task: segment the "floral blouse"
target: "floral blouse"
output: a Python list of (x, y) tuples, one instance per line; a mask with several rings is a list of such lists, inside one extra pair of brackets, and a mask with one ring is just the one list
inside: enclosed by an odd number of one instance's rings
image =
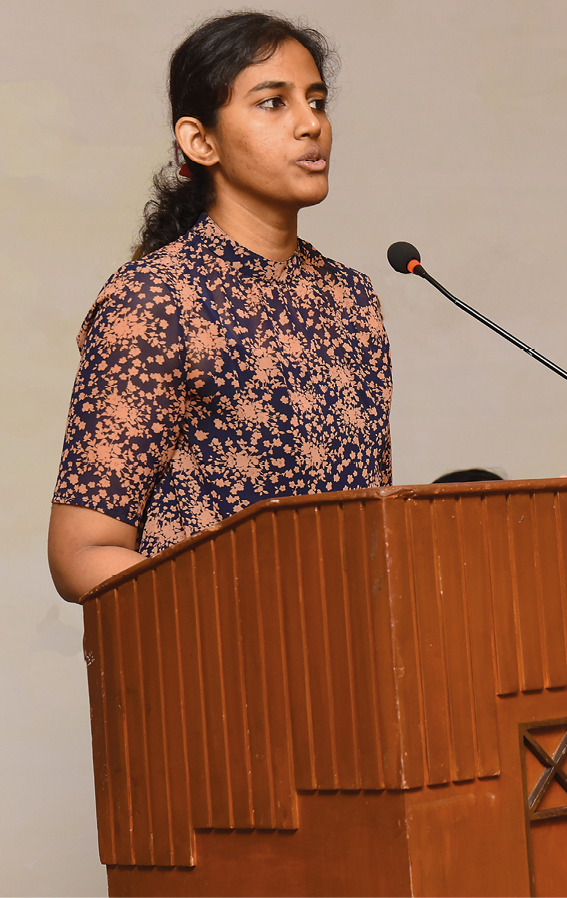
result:
[(272, 262), (234, 242), (205, 214), (187, 235), (142, 259), (125, 265), (108, 281), (87, 316), (78, 339), (81, 359), (74, 389), (54, 502), (90, 507), (138, 528), (140, 553), (150, 556), (264, 498), (379, 486), (391, 483), (389, 417), (391, 378), (388, 343), (377, 298), (367, 277), (324, 257), (303, 240), (287, 263)]

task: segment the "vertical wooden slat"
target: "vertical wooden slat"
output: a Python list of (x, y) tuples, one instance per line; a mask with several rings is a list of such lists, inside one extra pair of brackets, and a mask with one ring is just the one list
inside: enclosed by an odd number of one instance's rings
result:
[(137, 585), (139, 629), (141, 652), (141, 672), (146, 708), (147, 751), (151, 762), (149, 782), (149, 802), (151, 810), (151, 827), (153, 838), (154, 864), (170, 865), (173, 852), (169, 776), (167, 766), (167, 734), (165, 728), (165, 718), (163, 680), (159, 639), (159, 622), (157, 618), (153, 570), (139, 575)]
[(219, 620), (222, 648), (223, 675), (228, 743), (230, 747), (229, 757), (234, 826), (246, 828), (254, 825), (250, 751), (248, 732), (247, 699), (244, 678), (242, 634), (236, 586), (236, 576), (233, 553), (233, 531), (220, 534), (212, 547), (214, 555), (218, 593)]
[(557, 546), (559, 562), (559, 566), (561, 593), (561, 600), (563, 619), (563, 630), (565, 642), (567, 646), (567, 494), (559, 491), (555, 495), (555, 511), (557, 534)]
[(207, 728), (205, 706), (205, 690), (202, 671), (202, 658), (201, 635), (196, 593), (194, 563), (194, 553), (190, 551), (177, 556), (175, 568), (178, 603), (177, 611), (183, 648), (181, 659), (186, 714), (185, 719), (189, 778), (193, 823), (195, 827), (208, 828), (213, 826), (211, 795), (210, 791)]
[(338, 779), (343, 789), (360, 789), (361, 785), (354, 693), (354, 676), (352, 658), (351, 625), (344, 556), (342, 506), (334, 504), (322, 504), (319, 510), (320, 540), (322, 563), (322, 593), (328, 632), (330, 687), (332, 698), (335, 728), (334, 735)]
[(119, 598), (116, 590), (106, 596), (100, 607), (101, 631), (104, 657), (106, 714), (108, 741), (108, 752), (111, 763), (108, 773), (112, 785), (114, 816), (114, 834), (117, 863), (134, 864), (131, 830), (131, 795), (128, 759), (128, 742), (125, 718), (125, 704), (118, 610)]
[[(379, 706), (381, 710), (381, 732), (384, 749), (384, 769), (387, 788), (411, 788), (424, 785), (424, 755), (422, 717), (422, 705), (413, 606), (411, 556), (406, 525), (405, 501), (393, 501), (379, 505), (383, 518), (382, 526), (378, 529), (378, 521), (373, 522), (378, 543), (383, 542), (383, 556), (380, 560), (378, 546), (370, 546), (370, 572), (378, 587), (383, 585), (389, 606), (387, 618), (383, 613), (384, 597), (375, 606), (374, 632), (376, 641), (378, 684), (383, 679), (385, 686), (393, 674), (393, 703), (388, 689), (380, 690)], [(391, 648), (386, 644), (391, 639)]]
[(328, 638), (328, 627), (323, 593), (318, 508), (304, 506), (298, 510), (298, 523), (301, 564), (302, 590), (304, 598), (304, 611), (313, 725), (313, 739), (317, 787), (324, 789), (338, 788), (338, 777), (336, 751), (334, 736), (335, 726)]
[(388, 561), (385, 534), (384, 508), (381, 502), (369, 501), (364, 505), (364, 526), (367, 536), (368, 582), (376, 674), (376, 703), (382, 756), (381, 761), (385, 788), (396, 789), (402, 788), (401, 738), (397, 699), (394, 660), (394, 642), (392, 630), (388, 573)]
[(117, 864), (114, 831), (114, 807), (111, 775), (109, 771), (112, 761), (109, 753), (108, 738), (108, 725), (106, 703), (105, 662), (102, 633), (100, 607), (102, 602), (107, 602), (107, 594), (103, 594), (100, 598), (92, 599), (83, 604), (85, 639), (84, 646), (88, 680), (91, 717), (97, 824), (100, 860), (104, 864)]
[(494, 619), (497, 683), (498, 695), (515, 694), (519, 689), (518, 643), (513, 582), (508, 525), (508, 500), (506, 494), (494, 493), (486, 497), (487, 526), (492, 604)]
[(279, 829), (295, 829), (299, 825), (296, 788), (294, 779), (292, 735), (288, 688), (288, 673), (285, 648), (281, 583), (281, 565), (276, 539), (275, 514), (267, 513), (256, 520), (257, 557), (260, 561), (258, 579), (265, 648), (267, 653), (265, 670), (271, 751), (275, 825)]
[(204, 705), (206, 722), (209, 776), (213, 826), (219, 828), (232, 828), (234, 824), (230, 775), (229, 749), (226, 726), (226, 708), (222, 664), (222, 649), (219, 625), (218, 597), (212, 541), (198, 545), (195, 551), (196, 586), (199, 615), (201, 645), (207, 648), (201, 655), (201, 661), (205, 701)]
[(316, 788), (315, 758), (306, 630), (304, 610), (304, 599), (301, 572), (301, 559), (296, 509), (281, 508), (274, 519), (274, 523), (279, 559), (285, 559), (285, 563), (280, 564), (280, 579), (282, 602), (282, 612), (288, 675), (289, 699), (292, 733), (296, 789), (308, 790)]
[(494, 659), (492, 642), (493, 630), (490, 596), (490, 580), (487, 551), (487, 538), (483, 505), (480, 496), (461, 498), (458, 506), (461, 514), (465, 593), (470, 644), (476, 731), (477, 776), (492, 776), (500, 773), (500, 763), (496, 717)]
[[(159, 693), (160, 734), (162, 743), (163, 758), (164, 790), (162, 797), (164, 816), (167, 822), (167, 836), (168, 852), (162, 856), (156, 853), (156, 860), (158, 864), (168, 863), (174, 864), (174, 841), (172, 803), (172, 786), (170, 774), (169, 756), (168, 706), (164, 672), (165, 674), (165, 652), (169, 652), (169, 647), (163, 645), (158, 604), (159, 594), (157, 587), (158, 572), (154, 569), (152, 578), (153, 594), (153, 615), (155, 630), (156, 664), (153, 671)], [(168, 595), (167, 605), (171, 600)]]
[(366, 524), (364, 505), (359, 502), (348, 502), (343, 507), (344, 523), (343, 534), (345, 567), (352, 629), (354, 692), (357, 726), (360, 768), (362, 787), (366, 789), (383, 789), (382, 748), (380, 741), (378, 711), (378, 697), (376, 681), (375, 649), (370, 601), (370, 581)]
[(425, 500), (407, 502), (410, 520), (419, 654), (425, 728), (427, 775), (429, 785), (448, 783), (450, 776), (449, 733), (449, 719), (444, 648), (439, 610), (435, 559), (436, 549), (434, 545), (430, 501)]
[(440, 601), (442, 612), (447, 678), (448, 702), (451, 735), (452, 765), (451, 776), (454, 781), (464, 781), (475, 778), (474, 726), (470, 650), (467, 634), (468, 626), (466, 618), (463, 593), (463, 567), (459, 523), (456, 512), (456, 501), (454, 497), (436, 498), (434, 510)]
[(259, 593), (257, 549), (255, 535), (255, 522), (252, 520), (235, 529), (235, 574), (237, 584), (243, 646), (243, 655), (248, 711), (254, 821), (256, 828), (270, 829), (275, 827), (275, 814), (269, 718), (267, 699), (265, 644)]
[[(171, 560), (157, 566), (155, 572), (156, 613), (161, 675), (163, 719), (168, 795), (168, 817), (171, 829), (170, 834), (172, 864), (190, 866), (194, 864), (194, 849), (187, 762), (188, 757), (186, 741), (185, 701), (180, 662), (177, 599), (174, 571), (175, 562)], [(160, 597), (168, 597), (161, 602)]]
[(147, 738), (145, 698), (142, 674), (142, 661), (139, 629), (137, 583), (134, 579), (121, 587), (118, 608), (120, 619), (122, 669), (123, 673), (125, 708), (125, 723), (128, 735), (127, 745), (132, 747), (128, 753), (129, 771), (131, 783), (132, 805), (132, 834), (134, 863), (150, 865), (155, 863), (153, 848), (153, 834), (151, 824), (151, 810), (149, 756)]
[(541, 628), (537, 596), (537, 584), (533, 541), (534, 533), (532, 518), (532, 502), (528, 493), (510, 494), (508, 506), (508, 520), (511, 537), (519, 632), (521, 679), (522, 689), (526, 691), (542, 689), (544, 684), (542, 652)]
[(545, 686), (551, 688), (567, 686), (567, 670), (560, 572), (560, 561), (558, 552), (557, 523), (555, 510), (556, 498), (553, 493), (537, 493), (533, 496), (535, 557), (539, 589), (537, 594), (541, 610), (545, 668)]

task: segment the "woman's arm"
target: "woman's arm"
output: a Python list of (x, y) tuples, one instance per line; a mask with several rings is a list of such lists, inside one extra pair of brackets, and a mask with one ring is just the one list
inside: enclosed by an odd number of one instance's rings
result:
[(158, 266), (143, 262), (122, 268), (106, 285), (87, 317), (80, 337), (81, 359), (72, 396), (60, 469), (55, 491), (49, 538), (49, 561), (56, 588), (65, 600), (75, 601), (104, 580), (140, 562), (143, 556), (135, 550), (146, 503), (171, 462), (183, 421), (187, 386), (186, 365), (186, 341), (181, 321), (181, 306)]
[(145, 557), (136, 551), (137, 528), (94, 510), (77, 505), (53, 504), (49, 530), (48, 550), (51, 573), (58, 592), (67, 601), (78, 602), (80, 597), (106, 579), (142, 561)]

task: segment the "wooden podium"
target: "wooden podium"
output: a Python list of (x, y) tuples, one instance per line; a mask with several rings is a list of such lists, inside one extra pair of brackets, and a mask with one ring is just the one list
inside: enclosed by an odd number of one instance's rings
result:
[(91, 705), (99, 842), (112, 896), (469, 896), (567, 895), (567, 653), (567, 480), (390, 488), (265, 501), (104, 583), (84, 598), (85, 646)]

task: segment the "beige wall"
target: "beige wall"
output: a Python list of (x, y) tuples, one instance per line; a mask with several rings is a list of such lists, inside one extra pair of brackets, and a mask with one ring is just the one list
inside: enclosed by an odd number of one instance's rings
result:
[[(384, 255), (393, 240), (406, 239), (419, 245), (426, 265), (447, 287), (563, 366), (567, 366), (564, 270), (567, 118), (567, 3), (560, 0), (316, 0), (309, 4), (282, 0), (277, 7), (289, 15), (304, 14), (337, 39), (344, 61), (336, 109), (332, 194), (323, 206), (303, 214), (302, 234), (326, 253), (370, 274), (381, 296), (391, 340), (395, 375), (393, 426), (395, 483), (425, 482), (455, 467), (491, 466), (514, 478), (556, 476), (567, 472), (565, 452), (567, 384), (454, 308), (421, 280), (394, 274)], [(169, 142), (163, 88), (167, 55), (193, 19), (216, 9), (206, 3), (175, 0), (0, 0), (0, 178), (3, 411), (3, 507), (0, 651), (0, 888), (5, 896), (87, 896), (104, 894), (105, 878), (97, 859), (85, 672), (81, 652), (81, 610), (60, 601), (51, 586), (45, 562), (45, 531), (70, 390), (77, 360), (73, 337), (104, 279), (126, 258), (152, 171), (164, 157)]]

